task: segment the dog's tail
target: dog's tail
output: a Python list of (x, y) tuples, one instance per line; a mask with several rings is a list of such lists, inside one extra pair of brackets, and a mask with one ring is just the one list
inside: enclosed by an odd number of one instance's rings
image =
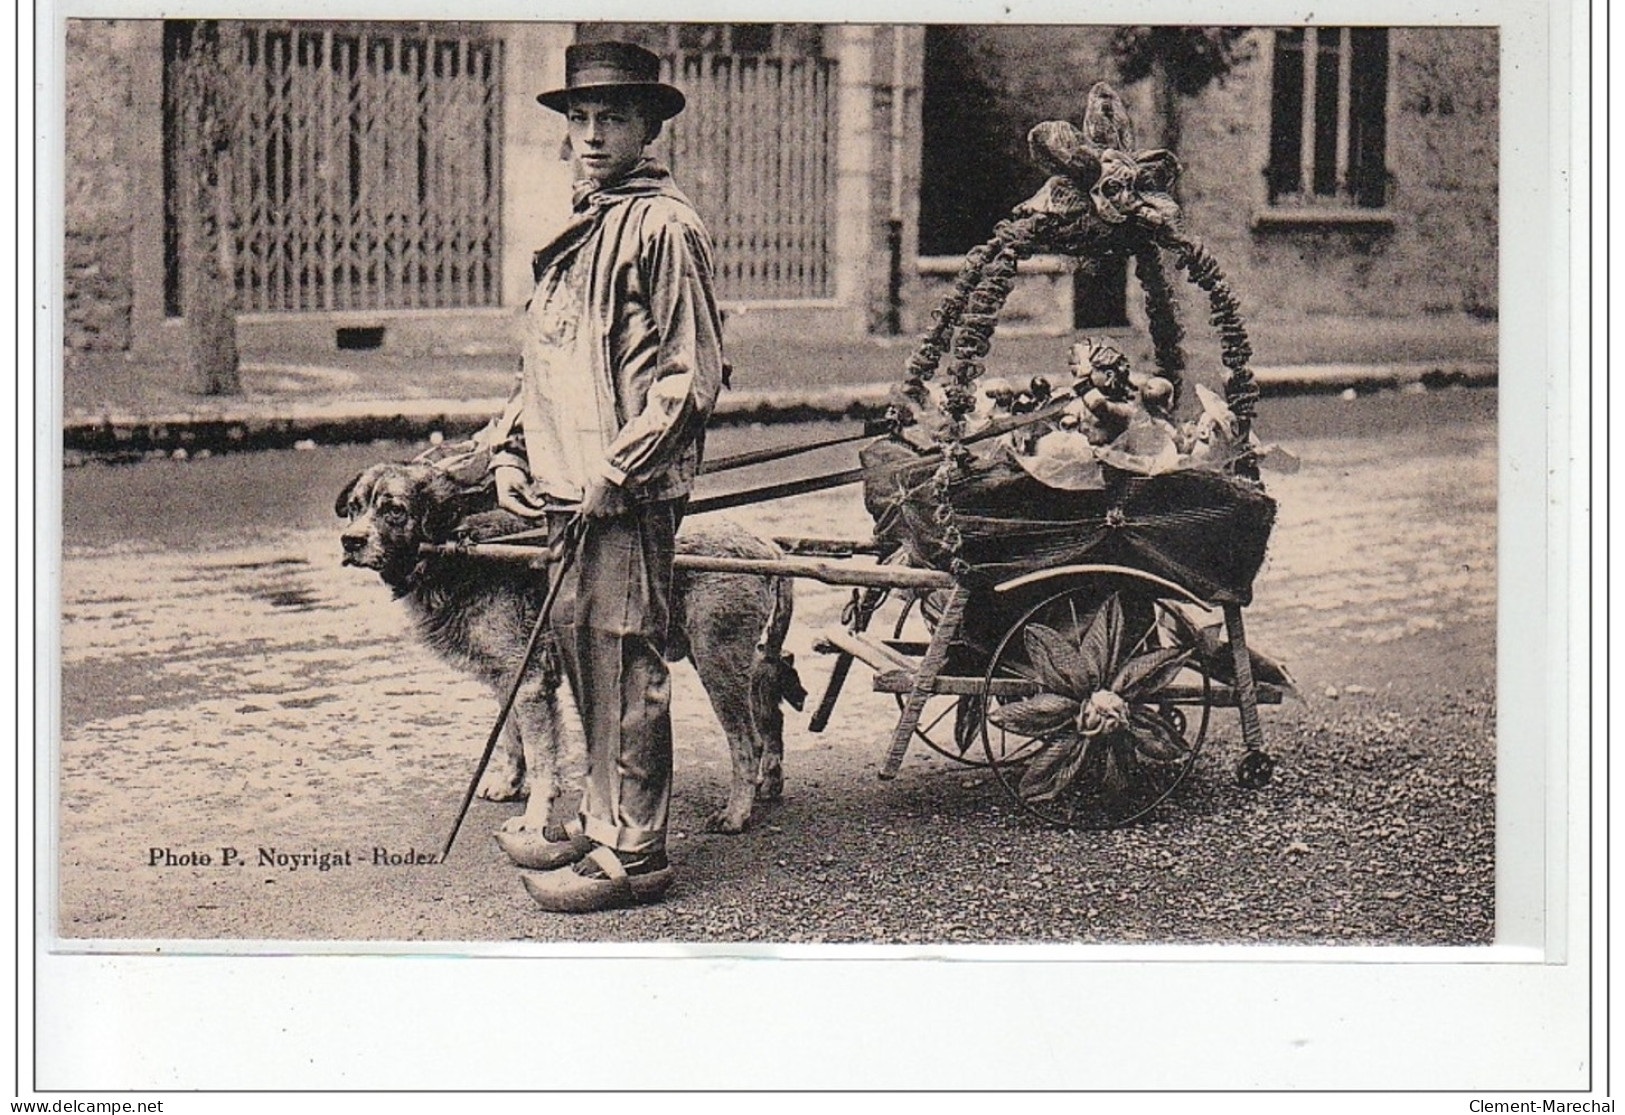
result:
[(771, 666), (769, 671), (753, 670), (756, 675), (767, 674), (765, 692), (753, 695), (764, 712), (776, 711), (780, 701), (799, 711), (803, 709), (807, 694), (794, 664), (794, 656), (784, 652), (783, 647), (793, 617), (794, 603), (793, 579), (786, 576), (767, 577), (771, 597), (770, 606), (755, 647), (756, 663)]

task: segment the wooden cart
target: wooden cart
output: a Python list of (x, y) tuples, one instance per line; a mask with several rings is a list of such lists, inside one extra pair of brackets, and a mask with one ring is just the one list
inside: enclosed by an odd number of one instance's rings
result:
[[(821, 733), (829, 723), (854, 662), (872, 670), (874, 691), (895, 694), (900, 716), (887, 737), (880, 778), (894, 778), (915, 739), (959, 764), (989, 768), (1020, 808), (1049, 824), (1086, 829), (1117, 827), (1144, 818), (1169, 796), (1192, 769), (1218, 709), (1237, 708), (1245, 750), (1236, 767), (1237, 781), (1252, 789), (1268, 784), (1275, 765), (1264, 749), (1257, 706), (1281, 702), (1281, 686), (1255, 678), (1239, 604), (1215, 605), (1167, 578), (1133, 566), (1101, 563), (1058, 566), (986, 584), (907, 564), (872, 543), (781, 537), (782, 559), (747, 559), (678, 554), (678, 569), (811, 579), (854, 589), (841, 623), (823, 633), (816, 646), (836, 659), (809, 729)], [(535, 541), (488, 542), (441, 548), (492, 558), (542, 561)], [(1025, 721), (1008, 711), (1037, 705), (1054, 710), (1044, 722)], [(1090, 703), (1117, 714), (1121, 724), (1089, 722)]]
[[(1245, 751), (1234, 768), (1240, 784), (1257, 789), (1269, 783), (1275, 765), (1265, 750), (1258, 706), (1282, 701), (1282, 686), (1255, 678), (1239, 604), (1215, 605), (1156, 573), (1124, 565), (1093, 563), (1053, 567), (984, 586), (880, 557), (871, 544), (787, 538), (777, 540), (790, 556), (773, 562), (680, 555), (679, 568), (795, 576), (855, 588), (840, 624), (825, 631), (816, 646), (835, 657), (829, 681), (808, 725), (816, 733), (827, 728), (854, 662), (870, 668), (874, 691), (895, 694), (900, 716), (886, 739), (880, 778), (893, 779), (915, 740), (957, 763), (990, 769), (1019, 808), (1048, 823), (1075, 828), (1112, 828), (1144, 818), (1169, 796), (1193, 767), (1218, 709), (1237, 708)], [(1129, 663), (1148, 658), (1158, 674), (1126, 687), (1125, 715), (1152, 743), (1148, 749), (1126, 732), (1087, 732), (1084, 709)], [(1070, 647), (1084, 667), (1092, 627), (1110, 628), (1116, 619), (1117, 643), (1096, 679), (1069, 676), (1055, 661)], [(1056, 715), (1049, 725), (1023, 723), (999, 712), (1036, 700), (1055, 704)], [(1049, 764), (1074, 763), (1072, 776), (1045, 780), (1031, 773), (1047, 755)], [(1056, 632), (1061, 646), (1043, 647), (1049, 636), (1039, 632)]]

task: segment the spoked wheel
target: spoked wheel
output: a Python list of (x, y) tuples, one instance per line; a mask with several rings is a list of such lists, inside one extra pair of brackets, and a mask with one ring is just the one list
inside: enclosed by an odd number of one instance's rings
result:
[[(979, 742), (984, 700), (980, 695), (958, 696), (932, 696), (927, 702), (914, 735), (933, 751), (955, 762), (974, 768), (985, 768), (990, 765)], [(935, 631), (935, 619), (917, 594), (907, 599), (894, 625), (893, 640), (904, 641), (912, 634), (927, 643)], [(906, 694), (894, 694), (900, 713), (906, 703)]]
[(1193, 766), (1207, 732), (1212, 703), (1211, 682), (1190, 664), (1198, 649), (1193, 625), (1150, 585), (1115, 576), (1068, 588), (1031, 607), (1005, 634), (990, 661), (984, 681), (983, 749), (1000, 783), (1022, 809), (1048, 823), (1071, 828), (1102, 829), (1126, 825), (1148, 814), (1174, 791)]

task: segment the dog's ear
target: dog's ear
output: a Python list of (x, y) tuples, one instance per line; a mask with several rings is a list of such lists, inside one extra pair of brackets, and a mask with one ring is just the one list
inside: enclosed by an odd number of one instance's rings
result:
[(335, 500), (334, 509), (336, 516), (343, 518), (347, 518), (349, 514), (349, 506), (352, 494), (359, 483), (366, 474), (365, 469), (355, 475), (342, 489)]
[(449, 538), (457, 524), (471, 509), (468, 488), (441, 469), (430, 464), (425, 466), (427, 473), (422, 482), (422, 491), (425, 497), (425, 505), (422, 520), (424, 533), (429, 541), (439, 542)]

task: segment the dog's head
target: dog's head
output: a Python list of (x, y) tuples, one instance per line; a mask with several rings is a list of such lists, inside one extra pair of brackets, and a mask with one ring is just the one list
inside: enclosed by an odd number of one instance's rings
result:
[(412, 575), (422, 559), (420, 545), (447, 541), (460, 517), (466, 512), (469, 492), (439, 468), (424, 463), (376, 463), (360, 473), (337, 495), (334, 512), (350, 522), (342, 534), (343, 564), (377, 570), (384, 581), (400, 591), (409, 587)]

